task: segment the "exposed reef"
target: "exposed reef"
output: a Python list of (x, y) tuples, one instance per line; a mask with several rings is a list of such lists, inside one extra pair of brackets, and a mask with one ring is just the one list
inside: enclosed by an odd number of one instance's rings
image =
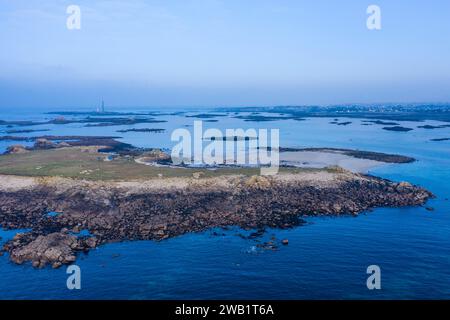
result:
[(11, 129), (13, 130), (8, 130), (4, 131), (8, 134), (11, 134), (26, 133), (41, 132), (50, 131), (50, 129), (29, 129), (17, 130)]
[(383, 130), (399, 132), (408, 132), (413, 130), (414, 129), (410, 128), (399, 126), (395, 126), (391, 127), (384, 127), (382, 128)]
[(117, 130), (117, 132), (122, 133), (133, 132), (150, 133), (161, 133), (165, 132), (165, 129), (151, 128), (141, 128), (137, 129), (135, 128), (133, 129), (129, 129)]
[(203, 114), (187, 115), (184, 117), (190, 118), (207, 119), (215, 118), (220, 117), (226, 117), (227, 115), (228, 114), (224, 114), (206, 113), (201, 113)]
[(430, 125), (426, 125), (422, 126), (418, 126), (418, 128), (427, 129), (435, 129), (450, 128), (450, 125), (436, 125), (438, 126)]
[(347, 126), (353, 123), (351, 121), (341, 122), (337, 121), (333, 121), (329, 123), (332, 124), (333, 124), (341, 126)]
[(362, 122), (366, 124), (375, 124), (379, 125), (394, 126), (399, 126), (400, 124), (396, 122), (392, 122), (379, 120), (363, 120)]

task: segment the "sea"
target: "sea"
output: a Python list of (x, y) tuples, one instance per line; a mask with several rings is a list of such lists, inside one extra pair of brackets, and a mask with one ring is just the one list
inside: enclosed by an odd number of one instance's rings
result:
[[(308, 218), (305, 225), (286, 230), (270, 229), (259, 240), (246, 237), (251, 231), (234, 227), (187, 234), (162, 241), (127, 241), (103, 245), (85, 254), (80, 254), (76, 262), (81, 271), (81, 289), (69, 290), (67, 286), (67, 267), (35, 269), (29, 264), (17, 265), (9, 261), (8, 253), (0, 257), (0, 299), (279, 299), (450, 299), (450, 141), (430, 141), (434, 138), (450, 138), (450, 128), (429, 129), (417, 128), (426, 124), (441, 125), (439, 121), (399, 122), (404, 127), (413, 128), (408, 132), (385, 131), (380, 123), (368, 125), (361, 119), (340, 118), (339, 122), (352, 122), (347, 125), (333, 125), (333, 118), (306, 118), (302, 121), (292, 119), (260, 122), (246, 121), (236, 118), (234, 112), (216, 118), (218, 122), (203, 122), (204, 128), (233, 129), (279, 129), (281, 147), (324, 147), (347, 148), (407, 155), (417, 159), (415, 163), (386, 165), (370, 170), (369, 174), (396, 181), (407, 181), (431, 190), (437, 196), (425, 205), (435, 209), (431, 212), (424, 207), (380, 208), (354, 216)], [(171, 133), (178, 128), (191, 129), (196, 118), (185, 116), (209, 112), (220, 113), (211, 109), (199, 108), (129, 108), (107, 109), (119, 112), (163, 112), (155, 119), (168, 121), (163, 123), (94, 127), (86, 127), (83, 123), (42, 125), (27, 127), (15, 127), (11, 129), (49, 129), (45, 132), (21, 133), (14, 136), (59, 135), (102, 135), (121, 136), (119, 140), (140, 147), (172, 148)], [(56, 109), (44, 108), (11, 109), (0, 110), (0, 120), (48, 120), (56, 117), (45, 113)], [(373, 264), (380, 268), (380, 289), (369, 290), (367, 268)], [(275, 250), (263, 250), (258, 245), (259, 241), (269, 241), (272, 237), (289, 240), (289, 245), (281, 245)], [(128, 132), (119, 134), (117, 130), (134, 128), (165, 128), (165, 133)], [(0, 245), (23, 230), (0, 230)], [(4, 152), (7, 146), (22, 142), (0, 141), (0, 152)], [(65, 111), (91, 111), (83, 108), (58, 108)], [(0, 134), (5, 135), (10, 128), (0, 125)]]

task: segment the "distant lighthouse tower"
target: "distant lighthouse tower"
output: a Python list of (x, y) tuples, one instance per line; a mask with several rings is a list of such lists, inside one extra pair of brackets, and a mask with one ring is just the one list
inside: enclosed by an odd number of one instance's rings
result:
[(105, 113), (105, 106), (104, 101), (102, 98), (101, 111), (103, 113)]

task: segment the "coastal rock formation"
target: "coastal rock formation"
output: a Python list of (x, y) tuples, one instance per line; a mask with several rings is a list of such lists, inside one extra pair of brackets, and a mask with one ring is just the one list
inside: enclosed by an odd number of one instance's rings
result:
[(21, 264), (26, 261), (32, 261), (33, 266), (38, 267), (42, 267), (50, 262), (55, 269), (63, 264), (67, 264), (76, 261), (75, 250), (83, 249), (76, 237), (62, 232), (45, 235), (39, 235), (34, 240), (32, 234), (17, 234), (12, 241), (7, 244), (5, 248), (10, 248), (10, 257), (12, 261), (18, 264)]
[(49, 149), (56, 148), (57, 146), (55, 143), (44, 138), (39, 138), (41, 139), (37, 139), (34, 144), (34, 149), (38, 150), (41, 149)]
[[(210, 178), (181, 178), (153, 179), (142, 181), (99, 182), (60, 178), (33, 178), (0, 176), (0, 225), (9, 229), (28, 228), (32, 230), (6, 243), (3, 249), (9, 253), (12, 261), (19, 263), (30, 261), (36, 268), (50, 264), (54, 267), (73, 262), (78, 252), (86, 251), (106, 242), (128, 240), (160, 240), (190, 232), (202, 231), (214, 227), (238, 226), (246, 229), (289, 228), (302, 224), (305, 216), (324, 215), (356, 214), (374, 207), (392, 207), (422, 205), (433, 195), (422, 188), (406, 183), (396, 183), (370, 176), (354, 174), (344, 170), (334, 170), (328, 169), (292, 174), (281, 174), (270, 177), (225, 176)], [(77, 234), (82, 230), (89, 230), (89, 235), (81, 236)], [(49, 216), (48, 212), (61, 212), (55, 216)]]
[(7, 147), (5, 154), (19, 154), (29, 152), (23, 145), (14, 145)]

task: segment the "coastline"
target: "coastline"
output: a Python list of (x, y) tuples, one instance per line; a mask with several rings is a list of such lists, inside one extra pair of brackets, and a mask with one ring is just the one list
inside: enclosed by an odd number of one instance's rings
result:
[[(75, 261), (79, 252), (85, 252), (105, 243), (127, 240), (163, 240), (190, 232), (198, 232), (217, 227), (238, 226), (245, 229), (263, 230), (267, 228), (291, 228), (303, 224), (303, 218), (308, 216), (358, 214), (376, 207), (393, 207), (422, 205), (434, 195), (424, 189), (405, 182), (397, 183), (375, 177), (356, 174), (339, 168), (321, 169), (298, 173), (284, 173), (271, 177), (234, 175), (202, 178), (182, 177), (128, 181), (93, 181), (56, 177), (21, 177), (0, 175), (1, 186), (0, 191), (0, 223), (8, 229), (31, 229), (31, 231), (17, 235), (5, 244), (3, 250), (9, 253), (10, 259), (18, 264), (30, 261), (34, 267), (43, 267), (49, 264), (56, 268)], [(49, 216), (50, 211), (58, 213), (54, 216)], [(81, 235), (80, 231), (86, 231), (88, 235)]]

